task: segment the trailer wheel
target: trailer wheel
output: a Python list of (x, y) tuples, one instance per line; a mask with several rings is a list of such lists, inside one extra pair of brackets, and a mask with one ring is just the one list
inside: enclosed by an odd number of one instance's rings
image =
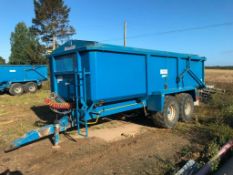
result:
[(194, 104), (193, 99), (191, 95), (187, 93), (182, 93), (177, 95), (177, 99), (179, 103), (180, 117), (181, 120), (185, 122), (187, 122), (191, 120), (192, 119), (192, 115), (194, 110)]
[(25, 91), (31, 93), (35, 93), (36, 92), (38, 88), (36, 83), (32, 82), (29, 82), (25, 84)]
[(175, 97), (171, 96), (166, 96), (164, 106), (163, 112), (158, 112), (152, 115), (152, 118), (155, 125), (160, 127), (169, 128), (173, 128), (177, 122), (179, 118), (179, 106), (177, 101)]
[(23, 94), (24, 90), (22, 84), (18, 83), (15, 83), (11, 85), (9, 91), (10, 94), (13, 95), (19, 95)]

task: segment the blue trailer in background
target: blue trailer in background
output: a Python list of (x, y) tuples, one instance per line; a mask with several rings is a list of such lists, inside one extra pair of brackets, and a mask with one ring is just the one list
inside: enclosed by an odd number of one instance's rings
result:
[(0, 92), (7, 91), (12, 95), (20, 95), (25, 92), (29, 92), (33, 93), (37, 91), (38, 88), (42, 85), (42, 81), (43, 81), (47, 80), (48, 76), (48, 70), (47, 66), (43, 65), (33, 65), (35, 66), (29, 65), (0, 65)]
[(81, 134), (80, 127), (82, 124), (85, 129), (85, 135), (88, 136), (88, 125), (97, 122), (99, 118), (104, 117), (123, 112), (139, 109), (143, 110), (146, 116), (149, 116), (156, 125), (161, 127), (170, 128), (174, 127), (178, 120), (187, 121), (191, 120), (193, 109), (194, 111), (194, 102), (198, 100), (198, 90), (205, 87), (204, 76), (204, 62), (207, 58), (194, 55), (142, 49), (109, 45), (89, 41), (71, 40), (58, 48), (50, 55), (51, 85), (51, 90), (53, 95), (45, 102), (58, 114), (54, 124), (48, 125), (36, 130), (31, 131), (13, 142), (10, 149), (14, 149), (31, 142), (52, 134), (54, 135), (54, 144), (57, 145), (59, 141), (59, 133), (65, 131), (70, 128), (76, 127), (79, 135)]

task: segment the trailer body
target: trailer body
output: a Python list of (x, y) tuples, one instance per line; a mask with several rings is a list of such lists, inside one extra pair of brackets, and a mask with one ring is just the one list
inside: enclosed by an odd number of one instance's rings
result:
[[(17, 140), (12, 144), (12, 148), (16, 148), (24, 144), (35, 140), (44, 136), (43, 133), (54, 134), (54, 145), (58, 144), (59, 136), (59, 132), (67, 131), (67, 128), (76, 127), (79, 134), (81, 134), (80, 128), (81, 124), (85, 126), (85, 133), (88, 137), (88, 125), (97, 122), (99, 118), (104, 117), (123, 112), (138, 109), (143, 109), (146, 115), (149, 113), (153, 115), (155, 119), (159, 118), (165, 127), (172, 127), (178, 119), (180, 114), (184, 116), (186, 111), (192, 112), (192, 103), (197, 100), (197, 90), (205, 87), (204, 76), (204, 62), (207, 58), (195, 55), (134, 48), (103, 44), (97, 42), (76, 40), (71, 40), (58, 48), (50, 55), (50, 67), (51, 91), (59, 96), (72, 106), (69, 113), (62, 115), (59, 121), (56, 121), (54, 125), (49, 125), (37, 130), (27, 133), (24, 137)], [(170, 125), (165, 124), (171, 120)], [(179, 100), (183, 102), (178, 104)]]
[(33, 83), (37, 85), (37, 86), (41, 86), (42, 81), (43, 81), (47, 80), (48, 76), (48, 73), (47, 66), (43, 65), (0, 65), (0, 91), (2, 91), (9, 90), (12, 86), (13, 85), (17, 83), (18, 87), (22, 84), (22, 88), (28, 83), (30, 82), (31, 84)]
[(167, 94), (174, 94), (187, 91), (194, 91), (205, 86), (204, 81), (204, 64), (205, 58), (195, 55), (140, 49), (117, 46), (102, 44), (94, 42), (80, 41), (70, 41), (56, 50), (52, 55), (50, 59), (51, 77), (51, 90), (59, 95), (68, 101), (72, 101), (75, 99), (79, 99), (78, 104), (81, 98), (88, 107), (89, 104), (108, 103), (114, 103), (118, 101), (124, 101), (134, 99), (142, 99), (146, 101), (147, 106), (150, 110), (161, 111), (163, 105), (158, 100), (157, 104), (150, 105), (150, 101), (160, 98)]
[(185, 92), (191, 95), (194, 101), (196, 100), (196, 90), (205, 87), (204, 78), (204, 62), (206, 58), (195, 55), (142, 49), (118, 46), (103, 44), (89, 41), (71, 40), (53, 52), (50, 58), (51, 80), (51, 90), (62, 97), (65, 100), (76, 104), (76, 109), (73, 114), (79, 129), (79, 124), (84, 124), (87, 129), (88, 121), (90, 120), (126, 111), (143, 108), (151, 112), (162, 112), (164, 108), (165, 97), (168, 95), (174, 95)]

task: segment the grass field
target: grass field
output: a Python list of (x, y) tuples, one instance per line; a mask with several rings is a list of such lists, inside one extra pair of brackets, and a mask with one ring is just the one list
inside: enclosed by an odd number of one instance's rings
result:
[(206, 74), (206, 80), (207, 82), (222, 83), (233, 83), (233, 70), (216, 69), (215, 69), (207, 69), (205, 70)]
[[(232, 90), (233, 84), (233, 71), (227, 70), (212, 70), (206, 69), (206, 81), (210, 84), (214, 84), (228, 90), (224, 96), (215, 95), (209, 103), (195, 108), (194, 121), (187, 123), (179, 122), (174, 129), (168, 129), (156, 128), (151, 120), (141, 115), (137, 115), (133, 118), (129, 118), (125, 115), (116, 116), (111, 120), (102, 120), (99, 124), (95, 125), (90, 128), (90, 138), (81, 138), (77, 136), (76, 131), (70, 131), (65, 135), (61, 135), (61, 148), (57, 150), (52, 149), (52, 144), (48, 138), (26, 146), (22, 148), (6, 154), (2, 151), (9, 145), (11, 141), (21, 136), (27, 131), (40, 127), (47, 123), (51, 123), (54, 119), (54, 115), (44, 103), (44, 98), (49, 95), (49, 91), (43, 89), (35, 94), (25, 94), (18, 97), (14, 97), (7, 94), (0, 95), (0, 174), (8, 169), (12, 172), (21, 173), (25, 175), (56, 174), (86, 174), (106, 175), (119, 174), (169, 174), (174, 174), (188, 159), (193, 159), (199, 162), (207, 162), (226, 141), (233, 137), (233, 104), (232, 100), (233, 96)], [(215, 165), (215, 169), (219, 166), (217, 161)]]

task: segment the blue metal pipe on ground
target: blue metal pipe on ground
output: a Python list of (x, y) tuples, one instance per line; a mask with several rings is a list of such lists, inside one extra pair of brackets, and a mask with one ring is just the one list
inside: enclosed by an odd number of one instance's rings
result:
[(62, 132), (66, 131), (67, 129), (71, 128), (71, 125), (67, 116), (65, 116), (61, 119), (60, 119), (59, 123), (55, 124), (45, 125), (47, 126), (42, 127), (39, 129), (33, 130), (27, 133), (22, 137), (17, 139), (11, 143), (10, 147), (5, 150), (5, 152), (8, 152), (16, 149), (30, 143), (38, 140), (45, 137), (52, 135), (54, 135), (54, 145), (58, 145), (59, 141), (59, 133)]

